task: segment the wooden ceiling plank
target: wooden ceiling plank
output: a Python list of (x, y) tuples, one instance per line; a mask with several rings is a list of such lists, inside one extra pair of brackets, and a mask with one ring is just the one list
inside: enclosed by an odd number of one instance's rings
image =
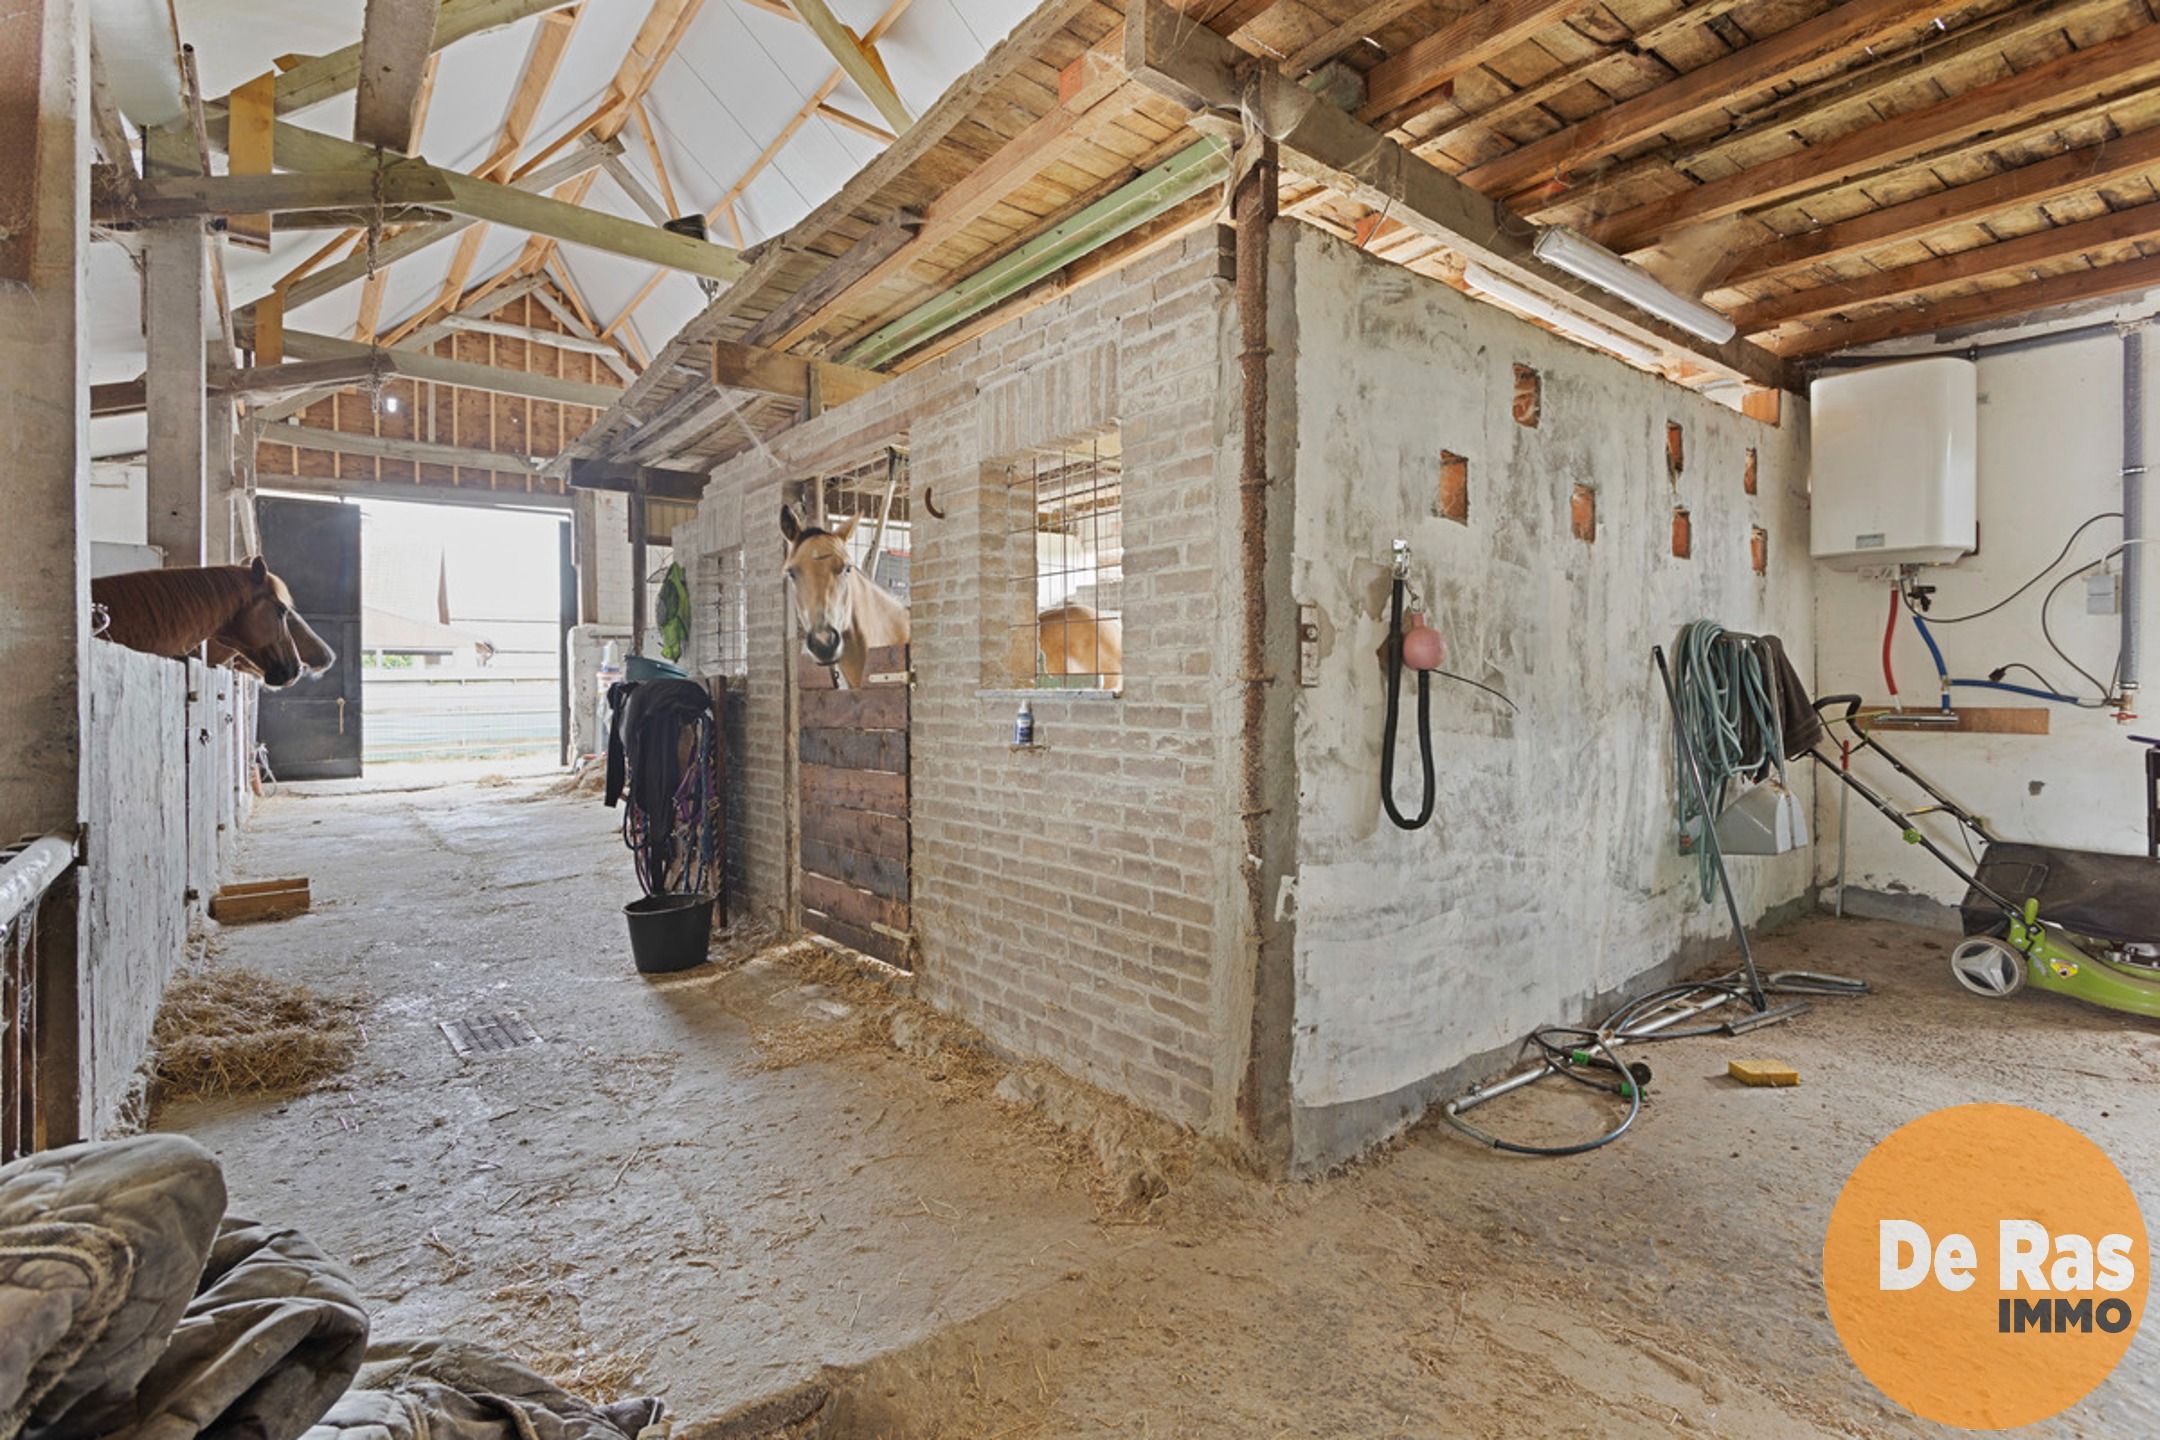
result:
[(1927, 83), (1930, 75), (1955, 69), (1978, 57), (2026, 44), (2045, 35), (2119, 9), (2120, 0), (2038, 0), (2038, 4), (1992, 15), (1925, 44), (1798, 87), (1741, 116), (1735, 129), (1712, 139), (1676, 141), (1602, 170), (1593, 183), (1540, 205), (1517, 205), (1541, 220), (1604, 195), (1623, 193), (1646, 176), (1718, 162), (1722, 157), (1784, 132), (1801, 119), (1817, 121), (1840, 111), (1897, 102), (1916, 82)]
[(1126, 84), (1122, 58), (1102, 45), (1124, 44), (1121, 31), (1068, 65), (1059, 85), (1066, 98), (937, 198), (913, 233), (875, 258), (867, 267), (856, 267), (857, 245), (832, 264), (848, 270), (844, 283), (765, 338), (773, 347), (785, 350), (824, 324), (854, 298), (868, 293), (954, 237), (1036, 176), (1044, 166), (1129, 111), (1137, 96)]
[(2023, 316), (2051, 307), (2096, 301), (2160, 286), (2160, 256), (2149, 257), (2075, 271), (2021, 285), (1910, 307), (1905, 307), (1802, 333), (1784, 352), (1798, 358), (1880, 342)]
[(1582, 8), (1582, 0), (1489, 0), (1367, 72), (1367, 98), (1357, 117), (1385, 128), (1402, 120), (1404, 110), (1419, 106), (1461, 74), (1493, 60)]
[(1435, 155), (1479, 130), (1486, 130), (1548, 103), (1578, 85), (1595, 82), (1596, 73), (1618, 60), (1632, 60), (1720, 17), (1751, 0), (1704, 0), (1643, 28), (1627, 41), (1600, 45), (1596, 52), (1576, 62), (1560, 66), (1549, 75), (1526, 84), (1493, 105), (1459, 119), (1445, 129), (1417, 139), (1412, 148), (1422, 156)]
[(1210, 106), (1244, 105), (1257, 113), (1254, 123), (1277, 140), (1288, 166), (1440, 242), (1462, 255), (1664, 353), (1758, 385), (1785, 387), (1793, 378), (1780, 358), (1740, 339), (1713, 346), (1546, 265), (1533, 254), (1534, 234), (1500, 205), (1330, 105), (1313, 103), (1310, 94), (1271, 70), (1256, 75), (1249, 89), (1242, 74), (1243, 53), (1209, 30), (1196, 30), (1157, 0), (1136, 0), (1127, 17), (1127, 69), (1134, 77), (1172, 97), (1196, 97)]
[(1283, 73), (1295, 76), (1301, 75), (1345, 53), (1363, 40), (1418, 9), (1426, 0), (1377, 0), (1342, 21), (1291, 53), (1281, 62)]
[(422, 96), (438, 15), (438, 0), (367, 0), (360, 50), (353, 136), (355, 142), (402, 154), (414, 153)]
[(2047, 114), (2070, 110), (2160, 70), (2160, 24), (2148, 24), (2130, 33), (2003, 77), (1938, 103), (1669, 196), (1639, 205), (1586, 227), (1593, 238), (1618, 251), (1637, 251), (1684, 227), (1767, 206), (1794, 195), (1857, 178), (1946, 143), (1981, 136)]
[(1461, 174), (1466, 184), (1491, 195), (1512, 195), (1529, 184), (1568, 180), (1578, 167), (1664, 131), (1734, 105), (1736, 101), (1776, 84), (1800, 68), (1844, 60), (1903, 30), (1934, 20), (1942, 0), (1849, 0), (1817, 16), (1731, 52), (1676, 79)]
[(1810, 267), (1912, 240), (2024, 205), (2042, 205), (2160, 167), (2160, 125), (2151, 129), (2073, 150), (2047, 160), (1998, 173), (1795, 236), (1768, 242), (1742, 255), (1720, 283), (1726, 286), (1782, 277)]
[(2160, 239), (2160, 201), (1984, 245), (1862, 277), (1766, 299), (1733, 314), (1742, 334), (1763, 334), (1791, 321), (1911, 295), (1952, 284), (2003, 275), (2109, 246)]

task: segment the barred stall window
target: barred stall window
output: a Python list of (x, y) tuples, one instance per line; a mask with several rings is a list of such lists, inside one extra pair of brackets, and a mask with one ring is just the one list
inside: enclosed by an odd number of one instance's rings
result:
[(740, 677), (747, 674), (748, 642), (747, 594), (743, 548), (739, 545), (700, 555), (697, 560), (698, 574), (694, 577), (693, 594), (704, 597), (708, 612), (696, 630), (700, 643), (696, 658), (698, 674)]
[(847, 542), (849, 555), (865, 575), (906, 604), (910, 597), (911, 521), (908, 454), (903, 448), (883, 447), (857, 465), (818, 478), (796, 481), (788, 487), (788, 499), (802, 523), (836, 532), (852, 518), (856, 522)]
[(1114, 428), (1077, 445), (1035, 451), (1005, 467), (1006, 484), (1017, 493), (1010, 511), (1024, 527), (1015, 533), (1014, 555), (1023, 565), (1033, 562), (1033, 610), (1011, 618), (1011, 673), (1018, 683), (1043, 688), (1119, 690), (1124, 677), (1122, 650), (1122, 466), (1119, 434)]

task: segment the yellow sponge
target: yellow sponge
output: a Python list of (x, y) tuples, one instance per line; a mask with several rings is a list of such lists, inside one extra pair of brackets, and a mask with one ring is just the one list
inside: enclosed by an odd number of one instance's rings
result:
[(1729, 1062), (1728, 1073), (1737, 1081), (1750, 1086), (1777, 1087), (1797, 1086), (1800, 1082), (1800, 1074), (1795, 1068), (1781, 1062), (1768, 1060), (1734, 1060)]

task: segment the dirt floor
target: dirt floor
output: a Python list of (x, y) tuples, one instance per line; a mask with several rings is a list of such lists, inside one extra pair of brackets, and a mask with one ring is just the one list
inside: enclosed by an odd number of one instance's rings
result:
[[(1942, 1433), (1883, 1402), (1844, 1358), (1824, 1314), (1816, 1268), (1823, 1227), (1843, 1176), (1890, 1129), (1932, 1108), (1981, 1098), (2030, 1104), (2071, 1121), (2103, 1144), (2141, 1194), (2160, 1194), (2160, 1031), (2044, 996), (1993, 1004), (1964, 995), (1947, 976), (1944, 936), (1875, 922), (1816, 920), (1762, 945), (1765, 965), (1857, 974), (1877, 990), (1739, 1041), (1703, 1038), (1656, 1047), (1654, 1099), (1633, 1134), (1597, 1154), (1563, 1160), (1511, 1159), (1431, 1124), (1341, 1176), (1296, 1186), (1262, 1185), (1051, 1084), (1046, 1108), (1097, 1125), (1078, 1142), (1045, 1122), (1039, 1079), (1011, 1080), (949, 1029), (798, 946), (660, 981), (631, 971), (617, 908), (635, 888), (608, 811), (526, 777), (443, 788), (312, 795), (294, 786), (262, 806), (246, 843), (243, 876), (310, 875), (317, 908), (301, 919), (224, 931), (212, 957), (364, 1000), (365, 1049), (341, 1083), (294, 1098), (178, 1102), (156, 1122), (197, 1136), (225, 1160), (236, 1212), (296, 1225), (355, 1268), (384, 1337), (438, 1331), (491, 1340), (596, 1394), (659, 1393), (692, 1432), (954, 1439), (1128, 1437), (1906, 1436)], [(2160, 1435), (2159, 1337), (2148, 1327), (2110, 1382), (2039, 1435)], [(1479, 1113), (1526, 1139), (1592, 1132), (1612, 1118), (1586, 1093), (1547, 1086)], [(460, 1061), (437, 1023), (510, 1011), (532, 1025), (540, 1043)], [(1805, 1077), (1797, 1090), (1746, 1090), (1723, 1076), (1740, 1053), (1789, 1060)]]

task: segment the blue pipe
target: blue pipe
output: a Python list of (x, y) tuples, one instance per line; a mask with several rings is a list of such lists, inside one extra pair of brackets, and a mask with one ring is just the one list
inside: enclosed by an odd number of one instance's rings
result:
[(1940, 707), (1945, 713), (1952, 709), (1950, 690), (1951, 682), (1943, 655), (1929, 628), (1920, 614), (1914, 611), (1912, 616), (1915, 627), (1926, 645), (1934, 661), (1941, 689)]
[(1951, 679), (1947, 683), (1954, 686), (2004, 691), (2055, 702), (2075, 704), (2080, 703), (2076, 697), (2037, 688), (1980, 679)]

